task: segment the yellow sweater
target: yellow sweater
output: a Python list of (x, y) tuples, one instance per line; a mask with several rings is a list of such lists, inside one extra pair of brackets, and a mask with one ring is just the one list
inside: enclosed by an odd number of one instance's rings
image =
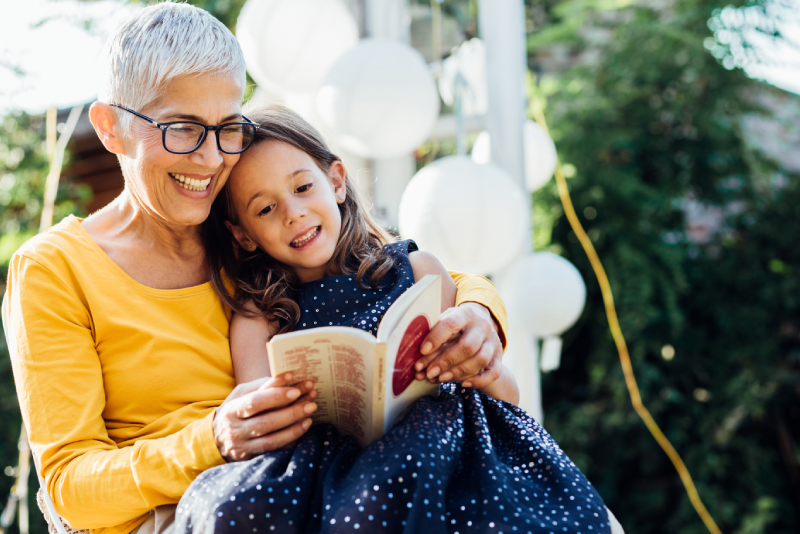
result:
[[(215, 410), (235, 387), (228, 339), (230, 315), (208, 283), (184, 289), (164, 290), (149, 288), (133, 280), (102, 251), (73, 216), (28, 242), (12, 257), (8, 278), (10, 333), (17, 347), (12, 362), (23, 417), (48, 490), (59, 514), (74, 528), (89, 528), (98, 533), (128, 533), (140, 524), (154, 507), (177, 502), (198, 473), (224, 462), (216, 447), (211, 425)], [(452, 273), (459, 287), (458, 302), (475, 301), (488, 306), (503, 329), (507, 326), (504, 307), (491, 283), (480, 277)]]

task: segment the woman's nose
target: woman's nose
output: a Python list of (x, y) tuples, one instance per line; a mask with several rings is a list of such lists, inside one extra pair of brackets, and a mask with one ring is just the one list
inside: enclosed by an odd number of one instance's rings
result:
[(203, 142), (191, 155), (196, 162), (215, 170), (223, 163), (223, 155), (217, 146), (216, 133), (217, 132), (209, 131)]

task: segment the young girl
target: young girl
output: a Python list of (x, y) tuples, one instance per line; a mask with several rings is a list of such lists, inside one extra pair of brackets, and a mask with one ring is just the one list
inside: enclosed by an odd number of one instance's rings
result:
[[(177, 526), (185, 531), (232, 532), (334, 532), (364, 529), (368, 532), (608, 532), (608, 517), (601, 499), (580, 472), (536, 422), (511, 403), (518, 399), (516, 383), (505, 368), (499, 378), (481, 391), (445, 384), (439, 398), (426, 397), (417, 402), (403, 421), (361, 452), (353, 440), (342, 436), (330, 425), (314, 425), (295, 445), (250, 460), (207, 470), (192, 484), (178, 508)], [(444, 267), (431, 255), (417, 250), (413, 241), (395, 242), (369, 218), (339, 159), (329, 151), (317, 132), (301, 118), (285, 108), (275, 106), (246, 114), (260, 126), (254, 145), (240, 158), (208, 221), (214, 246), (209, 248), (213, 273), (226, 272), (213, 278), (216, 289), (235, 312), (230, 331), (232, 359), (238, 384), (270, 375), (265, 342), (277, 333), (318, 326), (349, 325), (375, 333), (385, 310), (415, 281), (428, 274), (442, 274), (442, 309), (455, 305), (456, 287)], [(234, 285), (235, 295), (229, 295), (225, 281)]]

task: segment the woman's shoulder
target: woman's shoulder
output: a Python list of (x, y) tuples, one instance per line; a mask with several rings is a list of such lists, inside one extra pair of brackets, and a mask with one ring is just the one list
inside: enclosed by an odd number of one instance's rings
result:
[(68, 264), (75, 262), (82, 263), (91, 261), (89, 252), (91, 248), (86, 239), (86, 235), (80, 225), (80, 220), (71, 215), (46, 231), (32, 237), (22, 244), (12, 257), (12, 262), (26, 260), (35, 262), (51, 270), (59, 270)]

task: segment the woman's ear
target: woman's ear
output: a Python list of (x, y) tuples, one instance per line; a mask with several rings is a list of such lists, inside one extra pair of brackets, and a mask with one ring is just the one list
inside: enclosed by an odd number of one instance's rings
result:
[(125, 151), (120, 134), (121, 128), (118, 122), (116, 114), (109, 104), (101, 102), (94, 102), (91, 106), (89, 112), (89, 118), (98, 136), (105, 147), (109, 152), (120, 155), (124, 155)]
[(235, 225), (229, 221), (225, 221), (224, 224), (232, 234), (238, 243), (246, 250), (251, 251), (251, 252), (255, 250), (257, 245), (253, 242), (241, 228), (240, 226)]
[(341, 204), (344, 203), (346, 196), (346, 171), (342, 162), (337, 160), (332, 163), (329, 170), (329, 178), (332, 184), (337, 203)]

